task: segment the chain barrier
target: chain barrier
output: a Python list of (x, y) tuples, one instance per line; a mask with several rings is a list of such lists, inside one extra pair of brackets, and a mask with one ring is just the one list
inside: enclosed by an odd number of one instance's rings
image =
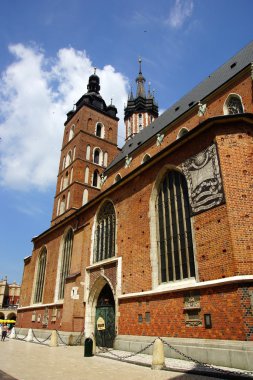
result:
[(76, 345), (80, 345), (82, 337), (84, 336), (84, 331), (80, 332), (80, 333), (78, 337), (77, 337), (75, 341), (72, 345), (75, 346)]
[(231, 371), (224, 369), (220, 368), (210, 364), (204, 363), (185, 354), (176, 348), (171, 345), (163, 339), (160, 337), (158, 337), (161, 341), (171, 349), (178, 353), (178, 354), (182, 356), (189, 361), (191, 361), (197, 364), (202, 367), (211, 369), (223, 374), (238, 375), (243, 376), (241, 375), (246, 375), (248, 376), (253, 375), (253, 371)]
[(59, 330), (55, 330), (57, 334), (58, 337), (63, 345), (68, 346), (68, 344), (62, 340), (62, 339), (58, 331)]
[(99, 355), (101, 353), (108, 353), (113, 356), (117, 357), (118, 359), (122, 360), (130, 358), (139, 354), (141, 354), (149, 348), (154, 344), (155, 340), (154, 340), (146, 346), (137, 352), (122, 356), (116, 354), (112, 352), (112, 348), (111, 350), (105, 347), (101, 347), (97, 346), (99, 350), (100, 351), (96, 354)]
[(46, 338), (42, 340), (39, 340), (36, 336), (33, 329), (32, 328), (32, 333), (35, 340), (40, 344), (45, 344), (46, 340), (47, 341), (50, 337), (51, 339), (52, 333)]

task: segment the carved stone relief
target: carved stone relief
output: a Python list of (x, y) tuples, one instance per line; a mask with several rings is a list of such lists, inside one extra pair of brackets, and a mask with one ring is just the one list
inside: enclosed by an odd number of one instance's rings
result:
[(224, 201), (224, 195), (217, 153), (216, 145), (212, 144), (211, 146), (185, 161), (182, 165), (182, 170), (186, 177), (188, 185), (190, 206), (192, 214), (196, 214), (210, 209), (223, 203)]

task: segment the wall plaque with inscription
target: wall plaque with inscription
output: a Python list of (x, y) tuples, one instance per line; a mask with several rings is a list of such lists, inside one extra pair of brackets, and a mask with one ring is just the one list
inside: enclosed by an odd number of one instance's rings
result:
[(106, 326), (105, 328), (105, 320), (100, 316), (97, 320), (97, 330), (105, 330)]

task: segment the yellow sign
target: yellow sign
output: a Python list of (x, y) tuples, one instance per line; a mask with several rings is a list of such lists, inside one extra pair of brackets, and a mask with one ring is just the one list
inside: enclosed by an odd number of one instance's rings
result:
[(97, 330), (105, 330), (105, 323), (104, 319), (100, 316), (97, 320)]

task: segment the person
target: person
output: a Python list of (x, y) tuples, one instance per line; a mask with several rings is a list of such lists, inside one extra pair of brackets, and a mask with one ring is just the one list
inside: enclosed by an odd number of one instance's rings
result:
[(4, 341), (7, 335), (7, 326), (5, 325), (3, 325), (2, 330), (2, 334), (1, 341)]

